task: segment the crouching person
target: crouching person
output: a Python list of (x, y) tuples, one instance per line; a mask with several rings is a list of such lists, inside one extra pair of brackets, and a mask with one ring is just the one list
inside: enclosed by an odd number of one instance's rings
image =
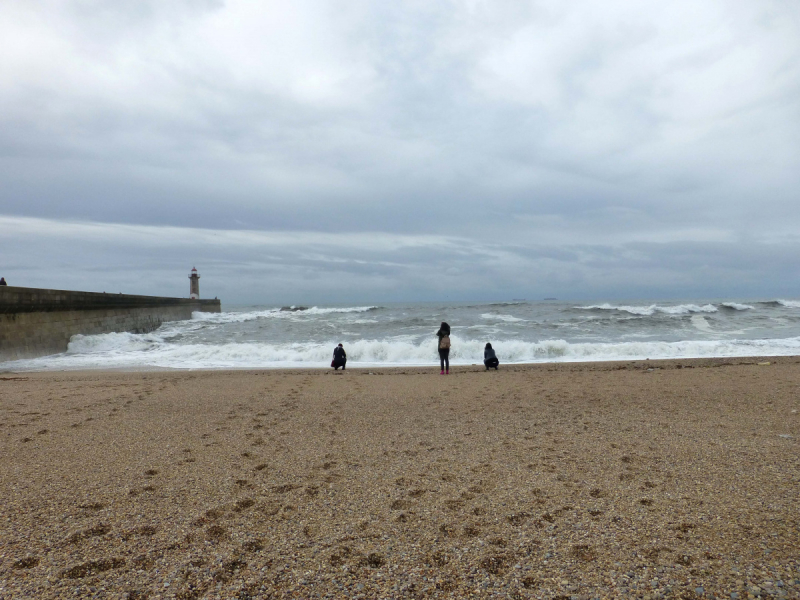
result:
[(347, 359), (346, 353), (341, 343), (333, 350), (333, 359), (331, 365), (337, 371), (340, 367), (345, 370)]
[(484, 363), (487, 371), (492, 368), (498, 371), (499, 361), (493, 348), (492, 347), (491, 343), (487, 343), (484, 350)]

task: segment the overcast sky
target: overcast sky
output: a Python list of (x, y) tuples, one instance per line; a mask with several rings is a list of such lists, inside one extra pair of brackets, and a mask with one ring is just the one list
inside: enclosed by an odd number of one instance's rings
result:
[(794, 0), (553, 1), (463, 0), (222, 1), (4, 0), (0, 4), (0, 272), (12, 285), (187, 296), (189, 270), (195, 265), (201, 273), (201, 295), (231, 303), (316, 303), (561, 297), (573, 299), (800, 296), (800, 5)]

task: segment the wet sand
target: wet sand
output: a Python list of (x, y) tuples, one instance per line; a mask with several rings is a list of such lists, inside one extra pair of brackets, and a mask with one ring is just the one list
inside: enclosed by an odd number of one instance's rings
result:
[(0, 598), (389, 598), (800, 597), (800, 357), (770, 359), (730, 359), (512, 366), (491, 373), (477, 367), (458, 367), (450, 376), (438, 376), (438, 369), (369, 369), (284, 371), (106, 372), (3, 374), (0, 385)]

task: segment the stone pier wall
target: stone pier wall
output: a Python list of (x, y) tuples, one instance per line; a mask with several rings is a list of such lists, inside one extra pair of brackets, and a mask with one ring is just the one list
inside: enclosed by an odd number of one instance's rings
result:
[(190, 319), (193, 312), (221, 312), (220, 300), (202, 300), (56, 290), (0, 286), (0, 362), (48, 355), (65, 352), (71, 337), (77, 334), (87, 335), (114, 332), (144, 333), (155, 330), (164, 322)]

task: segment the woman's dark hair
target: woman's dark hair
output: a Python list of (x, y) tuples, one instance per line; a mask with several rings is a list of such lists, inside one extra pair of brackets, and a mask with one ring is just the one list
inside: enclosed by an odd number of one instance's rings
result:
[(440, 326), (440, 330), (441, 329), (449, 331), (450, 329), (450, 327), (448, 323), (446, 322), (442, 322)]
[(485, 349), (492, 349), (492, 347), (491, 343), (486, 343)]

